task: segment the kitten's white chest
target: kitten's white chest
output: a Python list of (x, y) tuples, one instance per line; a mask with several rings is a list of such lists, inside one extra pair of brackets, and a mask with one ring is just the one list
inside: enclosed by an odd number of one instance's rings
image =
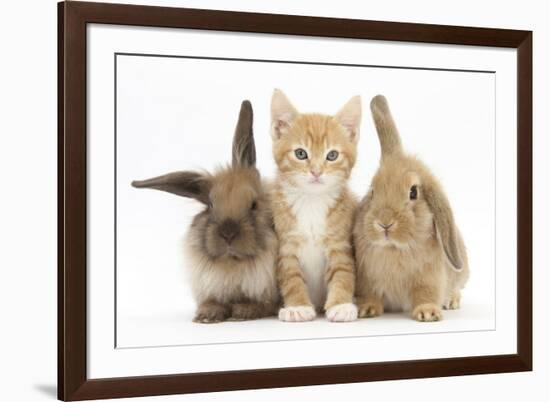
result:
[(296, 219), (295, 234), (299, 236), (302, 240), (299, 248), (297, 254), (306, 282), (311, 300), (317, 310), (322, 310), (326, 297), (326, 293), (325, 274), (327, 262), (327, 257), (325, 241), (328, 211), (334, 205), (335, 197), (331, 194), (302, 194), (294, 197), (288, 197), (294, 215)]
[(309, 239), (314, 243), (322, 243), (326, 232), (326, 220), (328, 211), (334, 201), (331, 197), (316, 194), (314, 195), (304, 195), (295, 198), (292, 203), (292, 211), (297, 221), (296, 230), (303, 236)]

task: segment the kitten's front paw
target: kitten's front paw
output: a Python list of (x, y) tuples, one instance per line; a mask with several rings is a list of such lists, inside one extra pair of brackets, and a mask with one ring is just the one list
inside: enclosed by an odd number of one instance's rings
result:
[(354, 303), (344, 303), (340, 304), (330, 307), (326, 312), (326, 317), (329, 321), (334, 322), (347, 322), (356, 320), (358, 316), (358, 310)]
[(287, 322), (300, 322), (311, 321), (316, 317), (316, 313), (313, 307), (305, 305), (303, 306), (292, 306), (281, 308), (279, 311), (279, 320)]
[(422, 322), (426, 322), (441, 321), (443, 317), (441, 309), (435, 304), (431, 303), (425, 303), (427, 304), (422, 304), (415, 307), (412, 313), (413, 318), (417, 320)]
[(367, 318), (376, 317), (382, 315), (384, 311), (384, 307), (382, 302), (378, 301), (368, 301), (359, 305), (358, 310), (358, 318)]

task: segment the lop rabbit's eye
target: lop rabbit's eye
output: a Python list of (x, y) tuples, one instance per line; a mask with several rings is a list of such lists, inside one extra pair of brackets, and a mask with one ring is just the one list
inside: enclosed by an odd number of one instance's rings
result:
[(326, 158), (329, 161), (334, 161), (338, 158), (339, 154), (339, 152), (335, 150), (332, 150), (328, 152)]
[(418, 196), (418, 192), (417, 187), (416, 185), (413, 185), (410, 190), (410, 192), (409, 196), (410, 200), (416, 200)]
[(251, 210), (256, 210), (257, 208), (257, 203), (255, 200), (251, 205)]
[(295, 152), (295, 156), (300, 160), (304, 160), (308, 158), (308, 154), (307, 153), (304, 149), (300, 148), (299, 148), (294, 151)]

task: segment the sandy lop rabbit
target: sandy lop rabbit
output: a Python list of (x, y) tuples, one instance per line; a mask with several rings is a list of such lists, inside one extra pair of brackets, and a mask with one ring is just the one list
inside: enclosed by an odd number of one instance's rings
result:
[(379, 168), (371, 183), (371, 188), (360, 204), (354, 228), (354, 240), (357, 263), (357, 277), (356, 296), (360, 317), (373, 317), (382, 314), (384, 309), (393, 310), (411, 311), (414, 319), (421, 321), (437, 321), (443, 319), (441, 308), (455, 309), (460, 307), (461, 291), (470, 275), (466, 251), (460, 232), (455, 224), (450, 204), (440, 184), (427, 167), (420, 160), (405, 154), (402, 148), (399, 135), (385, 98), (379, 94), (371, 101), (371, 109), (381, 146), (382, 155)]
[(232, 154), (232, 165), (212, 174), (189, 171), (176, 172), (146, 180), (132, 182), (133, 187), (155, 189), (195, 199), (205, 205), (205, 209), (195, 217), (185, 238), (185, 248), (190, 274), (192, 290), (198, 306), (194, 321), (202, 323), (219, 322), (228, 319), (241, 320), (254, 319), (274, 314), (278, 305), (278, 294), (275, 275), (277, 240), (273, 228), (269, 199), (255, 165), (256, 157), (252, 126), (253, 116), (251, 103), (245, 100), (241, 106), (239, 118), (234, 136)]

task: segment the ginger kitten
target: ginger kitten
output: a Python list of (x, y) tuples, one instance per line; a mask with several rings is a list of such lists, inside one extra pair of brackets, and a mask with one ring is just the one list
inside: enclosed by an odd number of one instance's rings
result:
[(359, 96), (354, 97), (334, 116), (318, 114), (301, 114), (296, 110), (281, 90), (274, 90), (271, 104), (273, 153), (278, 169), (277, 177), (272, 189), (272, 199), (275, 228), (280, 241), (277, 271), (277, 278), (284, 304), (278, 313), (281, 321), (308, 321), (314, 319), (317, 312), (325, 311), (329, 321), (354, 321), (357, 317), (357, 309), (353, 302), (355, 279), (355, 268), (351, 241), (354, 213), (358, 203), (346, 185), (356, 159), (356, 153), (361, 117), (361, 100)]

